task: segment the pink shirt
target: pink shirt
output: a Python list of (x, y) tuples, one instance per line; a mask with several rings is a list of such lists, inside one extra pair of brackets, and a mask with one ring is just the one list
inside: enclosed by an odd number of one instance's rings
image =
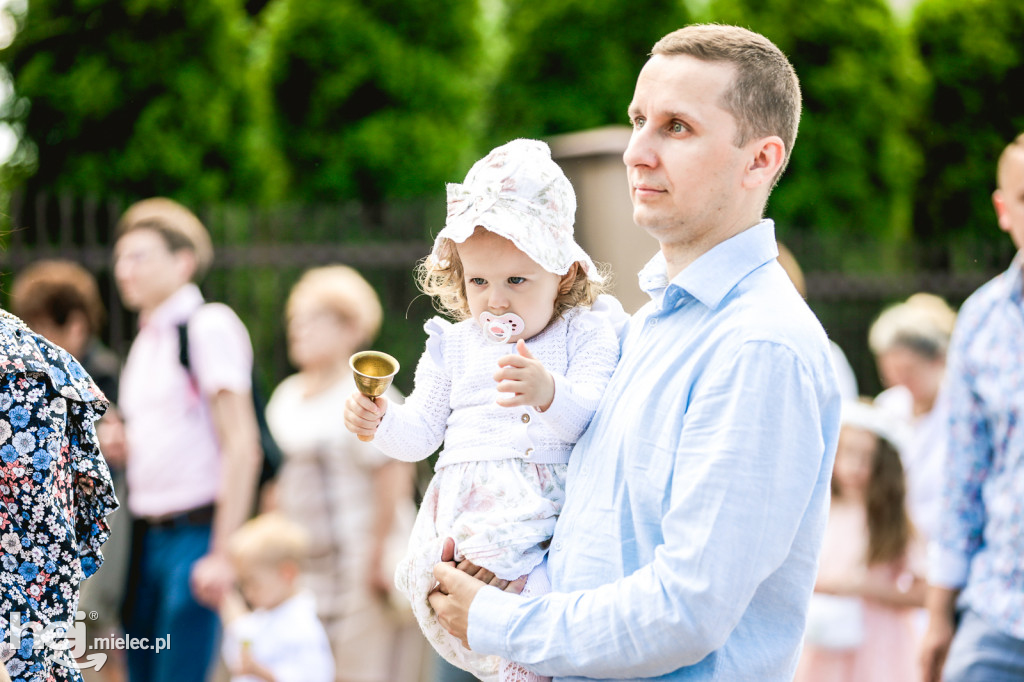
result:
[[(205, 304), (197, 286), (188, 283), (141, 321), (139, 332), (130, 349), (121, 378), (119, 405), (125, 415), (129, 453), (126, 474), (130, 491), (129, 506), (134, 515), (150, 517), (179, 512), (209, 504), (217, 498), (220, 486), (220, 451), (207, 399), (220, 391), (247, 392), (251, 390), (252, 347), (247, 330), (235, 313), (223, 304)], [(200, 392), (179, 360), (178, 324), (189, 319), (189, 359)]]

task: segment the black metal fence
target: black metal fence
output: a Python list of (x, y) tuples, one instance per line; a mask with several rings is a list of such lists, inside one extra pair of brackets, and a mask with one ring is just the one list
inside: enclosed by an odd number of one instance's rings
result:
[[(429, 300), (417, 293), (412, 277), (412, 266), (429, 251), (429, 235), (442, 225), (444, 205), (421, 202), (368, 209), (352, 205), (289, 206), (266, 209), (241, 206), (219, 206), (197, 211), (213, 236), (216, 252), (215, 263), (202, 288), (208, 299), (229, 303), (248, 326), (265, 384), (272, 387), (289, 372), (281, 313), (291, 286), (308, 267), (341, 262), (358, 268), (380, 293), (387, 317), (378, 345), (391, 351), (410, 370), (422, 349), (422, 322), (433, 313)], [(109, 316), (103, 339), (124, 357), (136, 326), (133, 316), (120, 304), (110, 271), (113, 228), (125, 205), (124, 201), (41, 195), (27, 199), (19, 196), (13, 198), (0, 260), (0, 303), (7, 307), (11, 278), (29, 263), (46, 258), (65, 258), (82, 264), (96, 276)], [(912, 271), (871, 274), (815, 269), (817, 245), (788, 236), (787, 244), (804, 266), (810, 304), (828, 331), (848, 355), (864, 394), (872, 394), (880, 390), (874, 364), (866, 345), (868, 326), (884, 306), (920, 290), (938, 294), (956, 307), (980, 285), (999, 272), (993, 267), (962, 272)], [(982, 263), (1009, 263), (1013, 250), (1008, 242), (977, 260)], [(399, 389), (411, 389), (411, 370), (397, 379)]]

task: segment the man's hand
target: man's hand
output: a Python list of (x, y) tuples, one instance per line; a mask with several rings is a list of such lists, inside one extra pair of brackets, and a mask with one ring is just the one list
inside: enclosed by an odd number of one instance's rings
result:
[(387, 399), (382, 397), (372, 400), (356, 391), (346, 400), (344, 408), (344, 422), (347, 429), (359, 436), (373, 437), (387, 409)]
[[(455, 546), (453, 539), (447, 538), (442, 551), (442, 562), (434, 566), (434, 575), (440, 585), (428, 596), (428, 600), (437, 615), (438, 621), (448, 632), (460, 640), (468, 650), (468, 615), (470, 606), (477, 593), (488, 584), (492, 584), (507, 592), (520, 593), (525, 585), (526, 575), (512, 582), (499, 580), (489, 571), (480, 568), (467, 561), (462, 561), (457, 568), (454, 562)], [(483, 581), (480, 577), (487, 577), (488, 581)]]
[(434, 566), (434, 575), (440, 586), (428, 596), (428, 600), (437, 615), (438, 621), (448, 632), (460, 640), (468, 650), (468, 616), (470, 606), (477, 593), (485, 584), (456, 569), (451, 563), (441, 563)]
[(929, 614), (929, 623), (920, 645), (920, 662), (923, 682), (939, 682), (942, 676), (942, 672), (955, 632), (955, 607), (958, 591), (935, 586), (929, 586), (926, 595), (926, 604)]
[(944, 665), (954, 634), (953, 624), (944, 619), (938, 619), (938, 623), (934, 617), (929, 620), (929, 625), (922, 639), (920, 647), (920, 659), (923, 682), (939, 682)]
[(521, 338), (516, 344), (517, 353), (504, 356), (498, 360), (499, 369), (494, 376), (494, 380), (498, 382), (497, 391), (513, 395), (498, 398), (498, 404), (507, 407), (528, 405), (536, 407), (540, 412), (549, 408), (553, 400), (555, 391), (555, 382), (553, 377), (545, 368), (542, 363), (534, 358), (527, 348), (525, 343)]
[(218, 610), (225, 595), (234, 586), (236, 577), (232, 563), (226, 556), (215, 554), (206, 554), (195, 562), (192, 568), (190, 579), (192, 591), (197, 601), (212, 610)]

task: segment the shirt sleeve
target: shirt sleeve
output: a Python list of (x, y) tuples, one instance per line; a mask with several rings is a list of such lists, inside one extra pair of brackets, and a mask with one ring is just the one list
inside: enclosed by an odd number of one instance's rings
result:
[(564, 376), (552, 372), (555, 382), (555, 394), (552, 403), (547, 410), (539, 414), (544, 423), (562, 440), (572, 443), (576, 442), (590, 423), (618, 361), (619, 355), (619, 340), (612, 322), (605, 316), (582, 310), (580, 314), (573, 322), (568, 341), (569, 358), (568, 369)]
[(203, 305), (194, 315), (188, 324), (189, 357), (194, 370), (193, 374), (203, 394), (209, 396), (225, 390), (237, 393), (248, 393), (252, 388), (253, 350), (247, 329), (235, 313), (225, 305), (217, 303)]
[[(929, 547), (928, 576), (930, 584), (950, 589), (959, 589), (966, 585), (971, 557), (981, 545), (986, 513), (982, 498), (982, 485), (988, 475), (992, 460), (989, 432), (983, 402), (972, 386), (972, 374), (966, 355), (966, 338), (954, 336), (944, 383), (938, 399), (948, 415), (948, 445), (944, 469), (943, 500), (935, 538)], [(959, 329), (966, 328), (966, 319)]]
[(425, 327), (429, 335), (426, 347), (417, 365), (413, 390), (402, 405), (390, 402), (372, 443), (390, 457), (404, 461), (415, 462), (427, 458), (442, 444), (450, 411), (451, 379), (445, 370), (443, 358), (445, 350), (444, 335), (452, 326), (433, 318)]
[[(653, 560), (626, 577), (593, 589), (526, 599), (484, 587), (470, 606), (468, 639), (472, 650), (520, 662), (541, 674), (634, 679), (661, 675), (697, 663), (722, 646), (733, 633), (758, 589), (781, 589), (777, 583), (765, 588), (766, 581), (789, 558), (798, 532), (806, 522), (820, 533), (825, 524), (827, 497), (815, 486), (826, 486), (831, 462), (823, 433), (835, 430), (839, 410), (824, 407), (826, 398), (799, 357), (788, 347), (762, 340), (744, 343), (730, 360), (695, 385), (695, 394), (684, 415), (672, 480), (660, 526), (663, 543), (653, 552)], [(811, 584), (781, 587), (810, 592)], [(812, 563), (815, 557), (804, 554), (797, 560)]]

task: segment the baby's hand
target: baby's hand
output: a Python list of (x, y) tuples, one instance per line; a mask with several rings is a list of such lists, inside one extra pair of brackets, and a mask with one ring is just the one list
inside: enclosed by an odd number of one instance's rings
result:
[(544, 367), (542, 363), (534, 358), (527, 348), (525, 342), (520, 339), (516, 344), (517, 354), (506, 355), (498, 360), (499, 369), (493, 377), (498, 384), (497, 390), (502, 393), (509, 393), (513, 395), (499, 397), (497, 401), (499, 405), (507, 407), (530, 405), (541, 411), (548, 409), (553, 401), (555, 390), (554, 378)]
[(373, 400), (356, 391), (346, 400), (344, 410), (344, 421), (347, 429), (361, 438), (372, 439), (387, 409), (387, 400), (381, 396)]

